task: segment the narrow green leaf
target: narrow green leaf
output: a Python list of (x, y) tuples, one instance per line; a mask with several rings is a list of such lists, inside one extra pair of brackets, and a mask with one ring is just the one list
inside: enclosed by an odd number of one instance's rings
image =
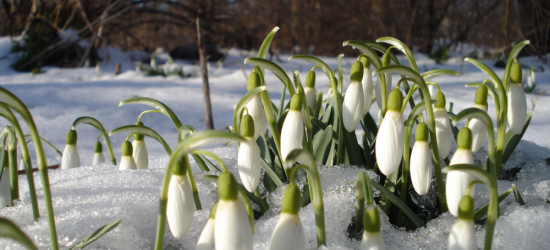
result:
[(284, 185), (278, 176), (265, 160), (265, 159), (262, 158), (261, 165), (264, 170), (269, 176), (274, 183), (275, 183), (277, 187)]
[(416, 215), (411, 209), (397, 197), (389, 190), (385, 187), (374, 181), (372, 181), (371, 184), (373, 186), (377, 189), (385, 196), (395, 205), (404, 212), (404, 213), (411, 221), (417, 228), (424, 227), (425, 227), (425, 225)]
[[(42, 137), (40, 137), (40, 140), (43, 142), (58, 155), (61, 157), (62, 156), (62, 152), (58, 149), (51, 143), (47, 140)], [(25, 135), (24, 134), (25, 139), (27, 142), (27, 144), (33, 141), (31, 135), (27, 135), (29, 134)]]
[(178, 129), (183, 125), (179, 119), (170, 108), (163, 103), (159, 101), (152, 98), (144, 97), (133, 97), (124, 100), (119, 103), (119, 107), (129, 104), (143, 104), (155, 108), (170, 119), (173, 123), (177, 130)]
[(421, 75), (424, 79), (426, 82), (430, 81), (435, 78), (441, 76), (450, 75), (459, 76), (461, 75), (457, 72), (453, 70), (440, 69), (436, 69), (434, 70), (428, 71), (424, 73)]
[(89, 235), (74, 246), (70, 249), (73, 250), (82, 249), (98, 239), (109, 232), (115, 228), (121, 223), (121, 219), (116, 219), (101, 227), (91, 234)]
[(108, 135), (111, 136), (118, 133), (129, 133), (130, 135), (135, 134), (141, 134), (147, 136), (156, 140), (163, 146), (168, 155), (171, 155), (172, 151), (170, 147), (167, 143), (157, 132), (150, 128), (146, 126), (140, 125), (125, 125), (127, 126), (122, 126), (118, 128), (116, 128), (111, 131), (110, 131)]
[(377, 38), (376, 42), (381, 43), (385, 43), (390, 44), (405, 54), (410, 64), (412, 69), (417, 72), (419, 72), (416, 62), (412, 53), (410, 50), (404, 43), (397, 39), (392, 37), (383, 37), (378, 39)]
[(362, 42), (361, 41), (349, 40), (350, 41), (345, 41), (342, 46), (350, 46), (355, 49), (358, 49), (364, 53), (369, 59), (369, 60), (373, 65), (376, 69), (380, 67), (382, 67), (382, 63), (376, 52), (368, 46)]
[(269, 51), (270, 46), (272, 42), (274, 36), (279, 29), (279, 27), (275, 27), (266, 37), (262, 43), (262, 44), (260, 47), (258, 54), (258, 58), (262, 58), (265, 59)]
[(517, 203), (521, 205), (525, 205), (525, 203), (520, 192), (515, 184), (512, 184), (512, 189)]
[(504, 150), (502, 156), (502, 164), (505, 164), (521, 140), (524, 134), (530, 123), (532, 117), (532, 113), (528, 113), (527, 116), (525, 124), (520, 134), (515, 135), (512, 131), (508, 131), (505, 136), (505, 145)]
[(327, 153), (326, 151), (332, 140), (334, 131), (333, 130), (332, 125), (330, 125), (325, 128), (323, 132), (318, 133), (318, 135), (314, 138), (313, 143), (314, 158), (321, 163)]
[(0, 218), (0, 237), (8, 238), (12, 239), (16, 241), (22, 245), (27, 249), (29, 250), (33, 250), (38, 249), (36, 246), (28, 236), (19, 228), (14, 223), (9, 220), (4, 218)]
[(524, 40), (516, 45), (512, 50), (509, 56), (505, 70), (504, 76), (503, 78), (503, 82), (505, 89), (508, 89), (510, 78), (510, 71), (512, 64), (513, 60), (517, 57), (519, 53), (526, 45), (530, 44), (530, 40)]
[(72, 125), (72, 129), (76, 129), (77, 126), (82, 123), (90, 125), (98, 130), (99, 132), (103, 134), (104, 138), (112, 164), (116, 166), (116, 156), (113, 151), (110, 140), (108, 134), (100, 122), (96, 119), (92, 117), (83, 116), (76, 119), (75, 120)]
[(471, 58), (466, 58), (463, 60), (472, 64), (478, 68), (483, 72), (489, 76), (493, 83), (498, 85), (502, 85), (502, 83), (500, 79), (493, 70), (483, 63)]
[(244, 64), (247, 64), (261, 67), (266, 69), (270, 71), (276, 75), (282, 83), (286, 86), (289, 91), (290, 95), (293, 96), (295, 92), (295, 90), (292, 84), (290, 79), (284, 70), (278, 65), (271, 61), (265, 59), (259, 58), (247, 58), (244, 60)]

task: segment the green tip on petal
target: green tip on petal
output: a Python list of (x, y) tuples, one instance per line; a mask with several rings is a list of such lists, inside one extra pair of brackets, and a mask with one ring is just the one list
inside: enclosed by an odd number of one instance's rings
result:
[(94, 152), (97, 153), (101, 153), (103, 149), (103, 147), (100, 141), (97, 141), (94, 147)]
[(314, 71), (309, 71), (306, 76), (306, 81), (305, 83), (306, 87), (313, 88), (315, 87), (316, 75)]
[(390, 92), (390, 93), (388, 101), (388, 110), (396, 111), (401, 112), (402, 104), (403, 100), (403, 96), (402, 92), (398, 89), (395, 89)]
[(296, 185), (292, 184), (285, 189), (285, 190), (282, 203), (282, 212), (290, 214), (298, 214), (299, 211), (301, 207), (301, 193), (299, 189)]
[(513, 63), (513, 65), (511, 67), (510, 75), (512, 83), (522, 83), (522, 69), (520, 64), (518, 63)]
[(370, 62), (366, 57), (362, 56), (360, 60), (363, 65), (364, 68), (370, 68)]
[(238, 198), (238, 185), (232, 173), (228, 172), (223, 172), (218, 178), (218, 193), (220, 200), (237, 200)]
[(474, 200), (470, 195), (466, 195), (461, 198), (461, 199), (459, 203), (458, 214), (459, 219), (472, 220), (474, 219)]
[(296, 111), (301, 111), (302, 109), (302, 95), (300, 94), (294, 94), (291, 99), (290, 105), (290, 109)]
[(261, 86), (261, 80), (259, 74), (255, 72), (253, 72), (249, 74), (248, 79), (247, 86), (247, 90), (249, 91), (259, 86)]
[(351, 81), (356, 81), (360, 82), (362, 81), (364, 68), (362, 63), (359, 61), (355, 61), (352, 65), (351, 69), (350, 80)]
[(66, 144), (71, 145), (76, 145), (77, 141), (77, 134), (76, 130), (71, 129), (67, 132), (66, 137)]
[(133, 152), (133, 150), (132, 143), (128, 141), (124, 141), (121, 146), (122, 157), (123, 156), (132, 156)]
[(381, 225), (379, 212), (377, 208), (373, 206), (371, 210), (370, 208), (365, 209), (364, 215), (363, 218), (363, 224), (366, 231), (371, 233), (380, 232), (380, 229)]
[[(144, 139), (144, 135), (140, 134), (134, 134), (134, 140), (139, 141), (143, 141)], [(135, 123), (135, 125), (142, 126), (144, 126), (144, 124), (140, 121), (139, 121)]]
[(190, 164), (187, 157), (183, 157), (179, 160), (177, 161), (176, 166), (173, 167), (172, 172), (175, 175), (183, 176), (187, 174), (187, 171), (190, 166)]
[(463, 127), (459, 132), (457, 138), (457, 147), (460, 149), (466, 149), (471, 150), (472, 142), (472, 133), (469, 127)]
[(440, 91), (438, 91), (435, 96), (436, 104), (435, 103), (435, 108), (441, 108), (445, 109), (446, 103), (446, 98), (444, 94)]
[(418, 124), (415, 131), (415, 137), (416, 141), (423, 141), (427, 142), (429, 133), (428, 126), (424, 123), (422, 122)]
[(210, 217), (208, 218), (212, 219), (215, 219), (215, 215), (217, 210), (218, 202), (216, 202), (213, 206), (210, 211)]
[(475, 104), (481, 105), (485, 106), (487, 104), (488, 88), (486, 85), (479, 85), (476, 91), (475, 100)]
[(252, 137), (254, 136), (255, 128), (254, 122), (252, 116), (251, 116), (248, 114), (245, 115), (244, 114), (241, 120), (241, 132), (243, 137)]

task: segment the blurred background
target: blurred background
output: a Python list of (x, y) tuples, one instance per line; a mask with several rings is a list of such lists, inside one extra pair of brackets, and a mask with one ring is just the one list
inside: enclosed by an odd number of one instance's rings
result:
[(532, 45), (523, 50), (523, 54), (538, 55), (545, 63), (550, 49), (550, 0), (325, 0), (321, 1), (309, 0), (156, 0), (0, 0), (0, 36), (19, 36), (24, 34), (24, 42), (12, 49), (26, 54), (13, 66), (18, 70), (29, 70), (42, 65), (50, 65), (70, 67), (81, 66), (86, 62), (95, 64), (97, 60), (97, 48), (104, 46), (112, 46), (126, 51), (137, 50), (151, 53), (161, 47), (174, 58), (198, 60), (196, 19), (200, 19), (201, 34), (209, 60), (216, 61), (222, 58), (224, 50), (231, 48), (257, 50), (267, 33), (277, 25), (281, 28), (272, 46), (272, 56), (282, 53), (297, 54), (303, 53), (332, 56), (342, 53), (351, 56), (359, 53), (349, 48), (342, 48), (342, 42), (346, 40), (374, 40), (383, 36), (393, 36), (404, 42), (415, 52), (427, 54), (437, 58), (444, 58), (449, 51), (460, 51), (463, 46), (475, 46), (479, 48), (472, 57), (496, 58), (511, 49), (513, 45), (522, 40), (529, 39)]

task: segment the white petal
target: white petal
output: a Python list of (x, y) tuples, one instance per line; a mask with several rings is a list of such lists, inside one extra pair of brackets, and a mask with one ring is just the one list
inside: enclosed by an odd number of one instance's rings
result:
[(266, 128), (267, 124), (267, 120), (261, 99), (261, 97), (259, 93), (258, 95), (254, 96), (246, 105), (246, 107), (249, 113), (252, 117), (254, 121), (255, 129), (254, 138), (257, 139)]
[(214, 232), (215, 220), (213, 219), (208, 219), (208, 220), (199, 238), (197, 243), (196, 250), (209, 250), (213, 249), (214, 245)]
[(477, 119), (473, 118), (475, 119), (470, 120), (469, 125), (468, 127), (471, 129), (472, 135), (472, 152), (477, 152), (482, 146), (486, 138), (487, 134), (487, 130), (485, 124), (481, 121)]
[(432, 84), (431, 84), (427, 86), (429, 87), (428, 88), (431, 98), (432, 99), (436, 98), (435, 97), (436, 92), (437, 94), (436, 87), (436, 86)]
[(168, 192), (168, 198), (166, 211), (168, 224), (174, 238), (181, 240), (186, 235), (190, 228), (193, 220), (194, 206), (193, 196), (190, 184), (186, 176), (173, 175), (170, 180)]
[(137, 169), (137, 166), (132, 156), (122, 156), (119, 167), (119, 170), (136, 169)]
[(458, 219), (453, 226), (449, 235), (448, 242), (448, 250), (477, 250), (478, 248), (476, 242), (475, 232), (474, 227), (474, 220), (468, 220)]
[(61, 169), (66, 169), (80, 167), (80, 161), (76, 145), (71, 145), (67, 144), (65, 147), (62, 157), (61, 165)]
[(105, 162), (105, 159), (102, 153), (98, 153), (96, 152), (93, 157), (93, 161), (92, 165), (98, 165)]
[(317, 94), (315, 88), (305, 87), (305, 94), (308, 106), (309, 106), (311, 110), (315, 111), (316, 105)]
[(25, 166), (23, 159), (21, 159), (20, 162), (18, 170), (25, 170), (26, 169)]
[(448, 114), (446, 110), (442, 108), (434, 108), (434, 114), (436, 130), (436, 135), (438, 147), (439, 155), (441, 159), (446, 158), (450, 152), (451, 147), (453, 139), (452, 129), (450, 120)]
[[(470, 183), (475, 180), (475, 177), (469, 174), (464, 173), (460, 172), (452, 171), (447, 174), (446, 183), (446, 195), (447, 205), (449, 209), (450, 213), (456, 217), (458, 216), (458, 207), (460, 200), (466, 193), (467, 188)], [(473, 155), (472, 151), (465, 149), (458, 149), (453, 156), (450, 165), (463, 164), (473, 164), (474, 162)], [(471, 194), (473, 194), (475, 189), (476, 188), (472, 187)]]
[(375, 144), (376, 157), (380, 171), (387, 176), (397, 170), (402, 159), (404, 139), (404, 128), (403, 117), (401, 113), (396, 111), (388, 110), (379, 129)]
[(252, 234), (250, 224), (246, 213), (243, 206), (237, 201), (220, 200), (216, 211), (214, 233), (215, 246), (216, 250), (252, 250), (253, 246), (252, 241)]
[(301, 250), (305, 249), (305, 241), (304, 230), (302, 224), (298, 215), (296, 215), (285, 213), (281, 213), (278, 221), (272, 234), (270, 242), (269, 250)]
[(376, 232), (374, 233), (366, 231), (364, 231), (363, 234), (360, 250), (385, 250), (386, 248), (380, 232)]
[(138, 170), (139, 169), (147, 169), (148, 167), (148, 153), (145, 142), (144, 140), (136, 141), (135, 139), (132, 143), (133, 149), (133, 154), (132, 154), (136, 164)]
[(287, 115), (284, 122), (281, 132), (281, 153), (284, 160), (292, 150), (297, 149), (302, 149), (302, 142), (304, 130), (304, 127), (301, 112), (292, 110), (290, 110)]
[(362, 115), (366, 115), (369, 111), (372, 102), (373, 92), (373, 83), (371, 71), (369, 66), (369, 68), (364, 68), (364, 72), (362, 82), (363, 91), (364, 95), (364, 103)]
[(524, 126), (527, 114), (527, 109), (526, 98), (524, 90), (522, 84), (511, 84), (508, 93), (508, 114), (507, 112), (508, 125), (510, 126), (510, 130), (515, 134), (520, 134)]
[(11, 205), (11, 190), (9, 174), (9, 169), (8, 167), (4, 167), (2, 176), (0, 180), (0, 207), (12, 206)]
[(414, 145), (411, 156), (410, 163), (410, 177), (414, 188), (416, 192), (420, 195), (425, 195), (428, 191), (430, 187), (432, 175), (432, 165), (431, 154), (428, 142), (422, 141), (417, 141)]
[(350, 82), (350, 83), (346, 91), (346, 95), (344, 97), (342, 111), (342, 116), (345, 129), (349, 132), (355, 131), (362, 117), (363, 110), (364, 106), (364, 95), (362, 86), (360, 82)]
[(386, 84), (386, 91), (388, 98), (389, 96), (389, 95), (392, 89), (392, 75), (391, 73), (387, 73), (385, 74)]
[(377, 78), (376, 85), (374, 87), (375, 92), (376, 102), (379, 108), (380, 110), (382, 106), (381, 88), (380, 83), (380, 78)]
[(254, 139), (255, 138), (247, 138), (246, 137), (247, 141), (240, 144), (238, 154), (238, 167), (239, 175), (244, 186), (249, 192), (253, 193), (259, 183), (260, 179), (261, 162), (259, 149)]

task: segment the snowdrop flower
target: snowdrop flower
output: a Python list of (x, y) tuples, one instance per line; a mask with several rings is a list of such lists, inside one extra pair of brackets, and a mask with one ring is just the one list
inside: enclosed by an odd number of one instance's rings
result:
[(366, 58), (362, 57), (361, 61), (363, 64), (364, 68), (362, 82), (364, 104), (363, 109), (362, 116), (365, 116), (369, 111), (372, 102), (373, 92), (373, 83), (372, 76), (370, 68), (370, 63)]
[(62, 155), (61, 165), (61, 169), (65, 169), (74, 168), (80, 167), (80, 160), (76, 145), (77, 139), (77, 133), (75, 130), (71, 129), (67, 132), (66, 137), (66, 145), (64, 151)]
[(302, 95), (298, 94), (294, 94), (290, 102), (290, 111), (288, 112), (283, 124), (281, 132), (281, 149), (282, 159), (285, 159), (292, 150), (302, 148), (302, 141), (304, 133), (304, 128), (302, 116), (301, 112), (302, 108)]
[(436, 131), (436, 138), (438, 146), (439, 157), (442, 159), (446, 158), (449, 155), (452, 143), (453, 137), (451, 123), (449, 116), (445, 108), (446, 104), (446, 100), (445, 95), (441, 92), (436, 92), (435, 99), (437, 102), (433, 111), (434, 115)]
[[(469, 121), (468, 126), (472, 132), (472, 152), (477, 152), (482, 146), (486, 138), (487, 134), (487, 129), (485, 124), (481, 121), (474, 118)], [(482, 110), (486, 112), (487, 110), (487, 98), (488, 90), (486, 85), (482, 85), (477, 88), (475, 100), (475, 107)]]
[[(11, 204), (11, 192), (10, 179), (9, 177), (10, 173), (8, 164), (2, 167), (4, 168), (3, 171), (0, 181), (0, 208), (3, 207), (10, 206)], [(5, 156), (7, 156), (7, 152), (6, 151)], [(3, 147), (0, 150), (4, 150)]]
[(260, 152), (258, 146), (254, 137), (254, 123), (253, 118), (247, 114), (242, 117), (241, 122), (241, 131), (242, 135), (246, 140), (245, 142), (241, 142), (238, 153), (238, 167), (239, 175), (244, 186), (249, 192), (253, 193), (259, 184), (260, 178), (261, 163)]
[(387, 176), (397, 170), (402, 159), (404, 140), (404, 124), (403, 117), (401, 110), (403, 95), (399, 89), (394, 89), (390, 94), (388, 102), (388, 109), (380, 127), (377, 135), (375, 147), (376, 157), (380, 171)]
[(99, 140), (98, 140), (95, 145), (94, 148), (93, 165), (98, 165), (105, 162), (105, 158), (102, 152), (103, 147)]
[(168, 191), (168, 198), (166, 212), (168, 225), (172, 234), (177, 240), (181, 240), (188, 232), (192, 224), (194, 209), (193, 196), (190, 183), (187, 177), (187, 168), (190, 167), (188, 161), (181, 159), (173, 171), (173, 174), (170, 180)]
[(343, 122), (345, 129), (349, 132), (354, 132), (362, 117), (364, 106), (364, 96), (362, 84), (363, 72), (363, 64), (358, 61), (353, 63), (351, 70), (350, 82), (346, 91), (343, 102), (342, 112), (342, 116)]
[(216, 212), (218, 203), (215, 203), (212, 208), (210, 212), (210, 216), (198, 240), (197, 245), (195, 249), (198, 250), (209, 250), (213, 248), (214, 246), (214, 236), (215, 216)]
[(246, 212), (243, 206), (238, 199), (238, 185), (233, 175), (229, 172), (223, 172), (218, 178), (218, 192), (220, 199), (215, 216), (214, 237), (215, 246), (216, 250), (252, 250), (253, 247), (251, 226)]
[(315, 111), (316, 107), (317, 95), (317, 90), (316, 92), (315, 85), (316, 75), (314, 71), (309, 71), (306, 76), (306, 80), (305, 84), (306, 86), (304, 90), (308, 106), (309, 106), (312, 111)]
[(461, 198), (459, 206), (459, 215), (457, 220), (453, 226), (449, 235), (448, 242), (447, 250), (467, 250), (478, 249), (476, 242), (475, 232), (474, 225), (474, 201), (472, 197), (468, 195), (466, 195)]
[(507, 111), (508, 125), (510, 126), (510, 130), (515, 134), (520, 134), (524, 126), (527, 114), (527, 109), (526, 98), (522, 83), (522, 71), (521, 67), (518, 63), (514, 63), (511, 68), (511, 83), (509, 87), (507, 95), (508, 97), (508, 113)]
[(360, 248), (362, 250), (385, 250), (386, 248), (382, 236), (380, 232), (380, 217), (378, 209), (374, 206), (368, 206), (365, 211), (363, 218), (363, 222), (365, 230), (364, 230)]
[[(250, 114), (254, 120), (255, 128), (254, 135), (254, 139), (257, 139), (265, 130), (267, 126), (267, 120), (263, 105), (260, 94), (255, 95), (245, 106)], [(249, 76), (247, 86), (248, 91), (249, 91), (257, 87), (261, 86), (261, 81), (260, 76), (256, 72), (252, 72)]]
[(284, 193), (282, 205), (282, 211), (271, 237), (269, 250), (301, 250), (305, 249), (305, 241), (304, 230), (299, 215), (301, 194), (299, 189), (295, 184), (290, 184), (286, 189)]
[(533, 68), (531, 66), (531, 69), (529, 71), (529, 75), (527, 81), (528, 79), (528, 86), (529, 88), (533, 88), (534, 84), (535, 86), (536, 81), (535, 72)]
[[(134, 139), (132, 143), (133, 151), (132, 155), (135, 161), (138, 170), (139, 169), (147, 169), (148, 167), (148, 153), (145, 142), (144, 141), (144, 135), (140, 134), (134, 134)], [(137, 125), (143, 126), (143, 122), (136, 122), (136, 126)]]
[(124, 141), (121, 146), (122, 156), (120, 163), (119, 170), (133, 169), (137, 169), (137, 166), (133, 157), (132, 156), (133, 149), (132, 144), (128, 141)]
[(413, 147), (410, 162), (410, 177), (414, 188), (416, 192), (420, 195), (425, 195), (429, 191), (432, 175), (432, 164), (430, 148), (428, 141), (428, 134), (429, 136), (428, 126), (423, 122), (418, 124), (416, 129), (415, 136), (416, 141)]
[[(455, 171), (447, 173), (446, 188), (446, 195), (447, 205), (451, 214), (458, 217), (459, 204), (460, 200), (466, 193), (470, 183), (475, 180), (475, 177), (466, 173)], [(451, 167), (457, 164), (474, 164), (473, 154), (471, 149), (472, 141), (472, 131), (467, 127), (463, 127), (459, 132), (457, 139), (458, 148), (452, 158), (450, 163)], [(474, 193), (474, 187), (471, 188), (471, 193)]]

